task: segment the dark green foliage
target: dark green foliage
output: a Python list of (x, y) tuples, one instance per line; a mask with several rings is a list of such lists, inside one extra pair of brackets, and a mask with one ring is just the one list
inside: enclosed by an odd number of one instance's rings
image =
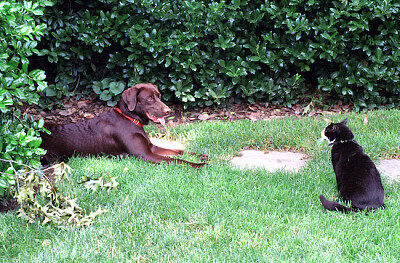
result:
[(93, 88), (112, 106), (118, 98), (119, 92), (106, 92), (107, 86), (99, 87), (98, 82), (107, 77), (107, 82), (123, 83), (129, 85), (140, 82), (152, 82), (158, 85), (164, 95), (164, 99), (171, 101), (176, 99), (188, 106), (200, 106), (218, 104), (229, 99), (253, 101), (265, 101), (290, 105), (311, 96), (326, 94), (335, 101), (342, 98), (346, 103), (353, 102), (358, 107), (373, 107), (383, 105), (397, 106), (399, 102), (399, 85), (400, 45), (398, 16), (400, 4), (386, 1), (346, 1), (340, 0), (321, 3), (313, 0), (253, 1), (247, 0), (225, 1), (175, 1), (171, 0), (153, 1), (115, 1), (111, 0), (87, 1), (59, 1), (52, 8), (48, 8), (45, 16), (48, 26), (46, 37), (41, 43), (45, 48), (40, 54), (47, 57), (48, 61), (55, 65), (47, 68), (54, 83), (46, 93), (52, 96), (70, 95), (76, 91), (87, 91)]
[[(39, 102), (39, 92), (43, 92), (47, 85), (44, 80), (46, 76), (42, 70), (36, 69), (30, 69), (29, 58), (33, 53), (37, 52), (36, 46), (39, 39), (43, 32), (45, 25), (36, 23), (33, 17), (42, 15), (44, 7), (53, 3), (45, 0), (31, 2), (25, 1), (4, 1), (0, 2), (0, 112), (1, 116), (0, 121), (0, 159), (13, 160), (21, 164), (29, 164), (35, 167), (40, 165), (38, 158), (45, 152), (39, 148), (41, 142), (38, 131), (43, 129), (43, 120), (36, 122), (30, 118), (20, 119), (21, 112), (16, 107), (23, 102), (30, 104)], [(8, 188), (10, 184), (14, 183), (14, 178), (10, 175), (15, 173), (15, 169), (22, 168), (18, 165), (11, 166), (10, 163), (0, 161), (0, 198), (4, 195), (4, 191)]]

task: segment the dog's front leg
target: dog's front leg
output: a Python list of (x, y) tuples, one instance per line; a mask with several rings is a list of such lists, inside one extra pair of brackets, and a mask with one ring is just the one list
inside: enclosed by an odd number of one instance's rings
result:
[(152, 144), (150, 147), (151, 147), (151, 150), (154, 154), (166, 156), (176, 156), (180, 155), (184, 153), (184, 150), (178, 149), (169, 149), (160, 147)]
[[(130, 140), (128, 144), (125, 145), (130, 155), (133, 155), (139, 158), (143, 158), (144, 159), (155, 163), (159, 163), (163, 162), (170, 163), (172, 162), (182, 164), (189, 165), (195, 168), (203, 167), (207, 163), (197, 163), (189, 162), (184, 160), (176, 159), (161, 155), (161, 153), (172, 153), (172, 155), (176, 155), (181, 154), (184, 150), (172, 150), (166, 149), (156, 146), (149, 144), (148, 140), (142, 135), (136, 135)], [(151, 151), (155, 149), (155, 152)]]
[(168, 149), (164, 148), (154, 145), (151, 146), (153, 153), (165, 156), (175, 156), (180, 155), (185, 153), (194, 156), (198, 156), (204, 161), (209, 161), (209, 157), (206, 155), (196, 153), (183, 150), (179, 149)]

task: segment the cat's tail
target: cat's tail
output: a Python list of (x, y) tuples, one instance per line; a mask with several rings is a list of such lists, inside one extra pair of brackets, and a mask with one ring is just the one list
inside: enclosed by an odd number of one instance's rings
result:
[(321, 202), (325, 209), (332, 211), (337, 211), (347, 213), (353, 210), (350, 208), (348, 208), (334, 201), (329, 201), (322, 195), (319, 196)]

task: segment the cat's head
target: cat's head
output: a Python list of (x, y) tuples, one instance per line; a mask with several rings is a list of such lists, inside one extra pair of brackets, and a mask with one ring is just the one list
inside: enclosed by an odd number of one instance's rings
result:
[(344, 119), (342, 122), (338, 123), (332, 123), (325, 127), (323, 131), (321, 133), (321, 138), (324, 139), (328, 140), (330, 143), (344, 141), (351, 140), (355, 137), (354, 136), (351, 130), (346, 126), (347, 120), (348, 119)]

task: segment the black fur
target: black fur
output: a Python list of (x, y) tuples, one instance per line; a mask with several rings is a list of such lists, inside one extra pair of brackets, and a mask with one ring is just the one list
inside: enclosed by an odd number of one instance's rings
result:
[(365, 211), (375, 210), (379, 208), (383, 208), (384, 191), (379, 173), (375, 165), (368, 155), (364, 153), (362, 148), (357, 142), (353, 140), (354, 136), (350, 129), (346, 126), (347, 118), (339, 123), (332, 123), (326, 127), (322, 133), (330, 142), (332, 146), (331, 155), (331, 159), (336, 177), (337, 185), (339, 193), (339, 197), (346, 201), (351, 203), (351, 209), (334, 201), (329, 201), (322, 195), (320, 195), (320, 200), (325, 209), (330, 210), (335, 210), (343, 212), (367, 210)]

